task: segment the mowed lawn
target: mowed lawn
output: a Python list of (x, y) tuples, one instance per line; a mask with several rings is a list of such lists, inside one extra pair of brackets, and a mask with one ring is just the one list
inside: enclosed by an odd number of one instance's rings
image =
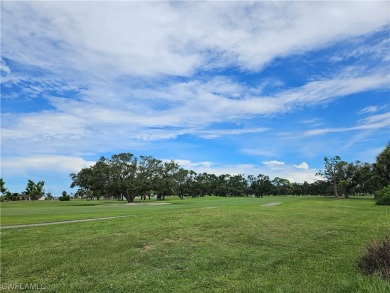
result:
[[(1, 226), (10, 225), (120, 216), (125, 217), (96, 221), (12, 229), (1, 229), (1, 290), (11, 289), (13, 284), (40, 284), (40, 288), (45, 288), (44, 292), (369, 292), (390, 292), (390, 282), (383, 281), (378, 276), (368, 277), (360, 275), (356, 264), (366, 245), (374, 239), (382, 238), (390, 228), (390, 207), (375, 206), (373, 198), (336, 199), (320, 197), (280, 197), (262, 198), (222, 198), (210, 197), (182, 200), (168, 199), (169, 205), (128, 205), (114, 201), (26, 202), (1, 203)], [(264, 206), (262, 205), (279, 201), (280, 205)]]

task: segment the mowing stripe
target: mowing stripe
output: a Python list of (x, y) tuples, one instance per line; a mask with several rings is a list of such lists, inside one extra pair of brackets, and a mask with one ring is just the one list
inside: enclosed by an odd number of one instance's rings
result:
[[(44, 226), (61, 224), (74, 223), (84, 222), (102, 220), (113, 219), (117, 218), (128, 217), (130, 216), (112, 216), (114, 217), (95, 218), (88, 219), (72, 220), (66, 221), (52, 222), (44, 223), (28, 224), (18, 225), (4, 226), (0, 226), (0, 229), (9, 229), (24, 228), (33, 227)], [(130, 215), (133, 216), (135, 215)]]

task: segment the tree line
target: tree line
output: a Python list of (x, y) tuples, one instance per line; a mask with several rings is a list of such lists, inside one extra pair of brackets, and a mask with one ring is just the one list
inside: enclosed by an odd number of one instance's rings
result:
[(333, 195), (338, 198), (341, 194), (346, 197), (359, 194), (372, 194), (390, 183), (390, 143), (377, 157), (375, 163), (364, 163), (359, 161), (352, 163), (345, 162), (338, 156), (331, 158), (324, 157), (324, 170), (317, 173), (324, 179), (310, 183), (295, 183), (283, 178), (277, 177), (271, 180), (267, 175), (262, 174), (245, 176), (241, 174), (236, 175), (224, 174), (218, 176), (204, 172), (200, 173), (182, 168), (174, 161), (164, 161), (148, 156), (137, 157), (130, 153), (123, 153), (114, 155), (109, 159), (102, 156), (93, 166), (83, 169), (77, 173), (70, 174), (72, 181), (71, 188), (78, 187), (75, 196), (90, 198), (110, 198), (125, 199), (132, 203), (137, 195), (143, 200), (153, 195), (162, 200), (167, 196), (175, 195), (181, 198), (192, 197), (201, 197), (209, 195), (229, 197), (240, 196), (250, 196), (261, 197), (271, 195)]
[[(356, 195), (371, 194), (390, 184), (390, 143), (377, 157), (375, 163), (365, 163), (358, 161), (351, 163), (344, 161), (338, 156), (330, 158), (324, 157), (324, 170), (317, 173), (322, 179), (311, 183), (305, 182), (301, 183), (291, 182), (287, 179), (277, 177), (271, 180), (269, 176), (262, 174), (245, 176), (241, 174), (235, 175), (226, 174), (218, 175), (206, 173), (199, 173), (181, 168), (175, 161), (164, 161), (148, 156), (137, 157), (130, 153), (122, 153), (114, 155), (109, 158), (102, 157), (92, 166), (82, 169), (77, 173), (69, 174), (72, 181), (70, 188), (78, 188), (73, 196), (77, 198), (96, 199), (125, 199), (129, 202), (133, 202), (138, 195), (143, 201), (154, 196), (162, 200), (167, 196), (176, 195), (183, 199), (189, 197), (194, 198), (209, 195), (226, 197), (249, 196), (261, 197), (272, 195), (311, 195), (345, 197)], [(35, 182), (28, 180), (26, 190), (20, 194), (11, 192), (6, 189), (4, 181), (1, 177), (1, 192), (4, 200), (29, 199), (37, 199), (44, 194), (44, 181)], [(63, 191), (61, 199), (66, 201), (71, 198)], [(48, 193), (46, 197), (51, 200), (52, 195)]]
[[(27, 181), (27, 185), (25, 191), (24, 191), (20, 193), (15, 193), (10, 191), (6, 188), (4, 179), (0, 177), (0, 191), (2, 195), (0, 199), (3, 200), (11, 201), (20, 200), (36, 200), (40, 198), (45, 195), (44, 188), (43, 188), (45, 183), (44, 181), (40, 181), (36, 183), (34, 181), (30, 180)], [(47, 199), (53, 199), (55, 198), (49, 192), (46, 196)]]

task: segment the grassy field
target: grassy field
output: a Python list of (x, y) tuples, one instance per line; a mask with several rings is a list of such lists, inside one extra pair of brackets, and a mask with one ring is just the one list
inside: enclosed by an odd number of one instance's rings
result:
[[(376, 206), (372, 198), (357, 198), (336, 200), (332, 198), (311, 197), (223, 198), (208, 197), (199, 199), (169, 200), (170, 205), (127, 205), (116, 201), (26, 202), (1, 203), (1, 226), (116, 216), (125, 217), (106, 220), (45, 226), (1, 230), (1, 289), (5, 290), (37, 283), (46, 292), (368, 292), (390, 292), (390, 283), (383, 281), (376, 276), (370, 277), (362, 276), (357, 269), (356, 263), (367, 243), (374, 239), (383, 237), (390, 227), (390, 207)], [(282, 202), (274, 206), (262, 206), (273, 202)]]

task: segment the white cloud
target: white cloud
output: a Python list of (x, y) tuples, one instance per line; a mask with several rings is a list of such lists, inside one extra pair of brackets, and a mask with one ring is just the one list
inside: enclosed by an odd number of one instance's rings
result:
[(5, 24), (2, 28), (3, 53), (6, 57), (25, 63), (56, 71), (71, 76), (76, 71), (80, 74), (86, 73), (90, 76), (111, 77), (119, 74), (140, 75), (168, 74), (173, 75), (189, 75), (200, 67), (218, 67), (233, 64), (246, 69), (257, 70), (278, 56), (284, 56), (317, 48), (346, 37), (362, 35), (388, 24), (388, 7), (386, 2), (253, 2), (186, 2), (182, 3), (166, 2), (133, 2), (84, 2), (75, 4), (71, 2), (5, 2), (2, 17)]
[(374, 113), (378, 111), (378, 106), (370, 106), (363, 108), (358, 114)]
[(279, 170), (283, 169), (282, 165), (283, 166), (286, 164), (283, 162), (278, 161), (274, 160), (270, 160), (272, 161), (263, 161), (263, 164), (267, 166), (270, 170)]
[(343, 51), (341, 53), (339, 52), (330, 59), (333, 61), (339, 62), (342, 61), (347, 61), (353, 59), (365, 60), (366, 59), (375, 59), (381, 62), (386, 62), (390, 61), (390, 55), (388, 50), (390, 43), (390, 39), (386, 38), (384, 39), (380, 39), (373, 44), (368, 45), (364, 43), (359, 43), (362, 41), (358, 39), (354, 40), (357, 44), (356, 48)]
[(67, 175), (73, 172), (77, 172), (83, 168), (88, 167), (96, 163), (92, 161), (87, 161), (79, 157), (74, 157), (54, 155), (41, 155), (43, 156), (25, 157), (2, 157), (1, 164), (2, 176), (6, 177), (10, 177), (16, 175), (30, 175), (38, 173), (59, 173)]
[(37, 155), (33, 156), (20, 156), (6, 157), (2, 156), (1, 161), (1, 176), (5, 179), (7, 188), (12, 192), (21, 192), (26, 189), (27, 180), (32, 180), (36, 182), (41, 180), (45, 181), (44, 190), (47, 192), (52, 192), (54, 195), (59, 196), (63, 190), (74, 191), (69, 189), (71, 182), (69, 175), (71, 173), (76, 173), (82, 169), (93, 165), (96, 162), (86, 160), (80, 157), (57, 155)]
[(199, 172), (204, 172), (202, 168), (206, 169), (210, 169), (214, 163), (206, 161), (204, 162), (193, 162), (189, 160), (175, 160), (180, 166), (182, 168), (189, 170), (196, 170)]
[(231, 129), (217, 130), (219, 129), (211, 130), (204, 130), (196, 132), (197, 135), (203, 138), (210, 139), (217, 138), (222, 136), (233, 135), (238, 135), (250, 133), (259, 133), (264, 132), (268, 130), (268, 128), (262, 127), (258, 127), (260, 128), (255, 128), (235, 129)]
[[(206, 172), (210, 174), (214, 174), (218, 175), (225, 174), (235, 175), (240, 174), (247, 176), (252, 175), (264, 174), (269, 176), (271, 180), (276, 177), (285, 178), (290, 180), (290, 182), (295, 182), (302, 183), (305, 181), (312, 183), (317, 179), (316, 175), (317, 169), (312, 169), (304, 162), (299, 165), (286, 165), (284, 162), (275, 161), (263, 162), (267, 167), (251, 164), (223, 164), (211, 162), (192, 162), (188, 160), (174, 160), (177, 162), (185, 169), (192, 170), (198, 173)], [(277, 166), (277, 169), (272, 167)], [(297, 168), (299, 166), (302, 168)]]
[(321, 121), (323, 120), (320, 118), (311, 118), (313, 119), (309, 119), (307, 120), (301, 121), (301, 123), (306, 124), (315, 124), (320, 122)]
[(305, 162), (300, 163), (299, 165), (295, 165), (293, 166), (299, 169), (308, 170), (309, 170), (309, 165)]
[(286, 164), (284, 162), (276, 161), (277, 160), (274, 160), (270, 161), (265, 161), (262, 163), (268, 166), (282, 165)]
[(359, 111), (358, 114), (362, 115), (365, 114), (372, 114), (380, 111), (381, 110), (385, 109), (387, 107), (384, 105), (381, 106), (377, 105), (370, 105), (372, 106), (368, 106)]
[(277, 154), (278, 153), (274, 148), (266, 147), (263, 146), (263, 147), (252, 148), (252, 147), (245, 148), (241, 150), (242, 153), (251, 155), (269, 157), (275, 157)]
[(330, 79), (319, 80), (310, 82), (301, 87), (281, 94), (281, 100), (287, 105), (291, 107), (295, 104), (300, 103), (308, 105), (316, 105), (328, 102), (337, 97), (343, 96), (359, 92), (363, 92), (369, 90), (377, 88), (389, 88), (390, 76), (384, 72), (369, 75), (365, 75), (361, 72), (357, 71), (359, 73), (351, 75), (349, 72), (344, 72)]
[(7, 74), (11, 73), (11, 71), (9, 67), (7, 65), (5, 61), (1, 58), (0, 61), (0, 71), (1, 71)]
[(320, 129), (315, 129), (304, 132), (304, 135), (310, 136), (317, 135), (321, 135), (329, 133), (336, 133), (352, 131), (365, 130), (372, 130), (386, 128), (390, 127), (390, 112), (380, 114), (372, 115), (365, 118), (359, 121), (358, 125), (351, 127), (324, 128)]
[(382, 127), (386, 127), (387, 126), (390, 124), (390, 112), (385, 112), (387, 113), (378, 114), (369, 116), (365, 118), (360, 121), (360, 127), (363, 127), (372, 128), (371, 125)]

